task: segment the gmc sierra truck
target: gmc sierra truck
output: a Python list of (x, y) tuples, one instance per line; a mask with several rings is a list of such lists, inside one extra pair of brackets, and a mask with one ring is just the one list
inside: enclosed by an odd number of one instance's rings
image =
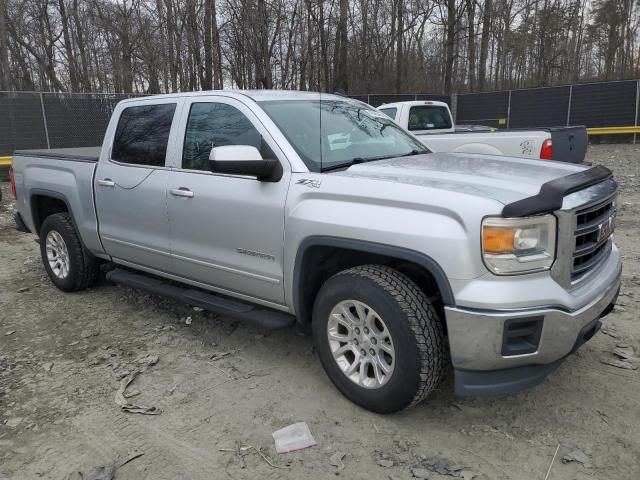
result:
[(419, 402), (438, 385), (449, 363), (453, 365), (457, 395), (507, 394), (537, 384), (566, 357), (594, 335), (615, 303), (620, 282), (621, 258), (613, 240), (617, 186), (608, 169), (489, 155), (431, 153), (420, 141), (383, 114), (362, 102), (334, 95), (280, 91), (223, 91), (165, 95), (124, 100), (116, 106), (101, 148), (17, 151), (11, 173), (17, 201), (16, 226), (38, 236), (43, 264), (53, 284), (67, 292), (89, 288), (97, 278), (101, 261), (116, 264), (107, 277), (116, 284), (138, 288), (269, 328), (288, 327), (296, 320), (310, 329), (323, 367), (337, 388), (352, 401), (374, 412), (395, 412)]
[(496, 155), (507, 155), (517, 157), (577, 163), (584, 163), (588, 144), (588, 136), (585, 126), (550, 127), (530, 129), (516, 129), (498, 130), (480, 126), (476, 127), (470, 125), (458, 126), (454, 125), (453, 117), (448, 105), (444, 102), (430, 101), (407, 101), (381, 105), (378, 109), (415, 135), (433, 152), (441, 152), (476, 153)]

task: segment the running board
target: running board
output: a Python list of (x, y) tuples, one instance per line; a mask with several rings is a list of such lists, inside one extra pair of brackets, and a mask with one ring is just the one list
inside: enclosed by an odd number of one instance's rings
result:
[(211, 312), (243, 321), (259, 327), (271, 330), (286, 328), (292, 326), (295, 322), (295, 317), (286, 313), (204, 291), (191, 288), (174, 285), (157, 278), (130, 272), (125, 270), (117, 269), (107, 273), (107, 279), (114, 283), (135, 288), (193, 306), (199, 307)]

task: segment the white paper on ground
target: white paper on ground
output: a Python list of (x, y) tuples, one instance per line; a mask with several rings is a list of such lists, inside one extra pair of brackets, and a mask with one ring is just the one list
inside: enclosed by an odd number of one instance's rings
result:
[(276, 453), (286, 453), (310, 447), (316, 445), (316, 443), (306, 423), (304, 422), (299, 422), (283, 428), (272, 433), (272, 437), (275, 439)]

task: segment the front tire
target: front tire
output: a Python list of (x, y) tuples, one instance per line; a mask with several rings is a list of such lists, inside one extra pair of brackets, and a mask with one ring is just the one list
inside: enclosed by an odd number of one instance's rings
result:
[(443, 327), (434, 308), (420, 288), (406, 276), (391, 268), (378, 265), (364, 265), (345, 270), (328, 279), (318, 293), (314, 306), (312, 325), (315, 346), (325, 371), (338, 389), (350, 400), (368, 410), (378, 413), (393, 413), (417, 404), (438, 386), (444, 371), (446, 350)]
[(56, 213), (47, 217), (40, 228), (40, 247), (42, 260), (50, 280), (61, 290), (68, 292), (83, 290), (95, 283), (99, 274), (99, 264), (97, 259), (84, 249), (72, 221), (71, 216), (67, 213)]

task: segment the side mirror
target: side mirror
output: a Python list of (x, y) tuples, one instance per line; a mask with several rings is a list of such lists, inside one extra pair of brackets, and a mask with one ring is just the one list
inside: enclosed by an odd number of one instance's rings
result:
[(276, 169), (278, 162), (274, 159), (263, 159), (258, 149), (252, 146), (242, 145), (232, 145), (228, 146), (221, 146), (212, 148), (209, 157), (209, 167), (212, 172), (217, 173), (254, 176), (259, 180), (267, 180), (272, 176)]

